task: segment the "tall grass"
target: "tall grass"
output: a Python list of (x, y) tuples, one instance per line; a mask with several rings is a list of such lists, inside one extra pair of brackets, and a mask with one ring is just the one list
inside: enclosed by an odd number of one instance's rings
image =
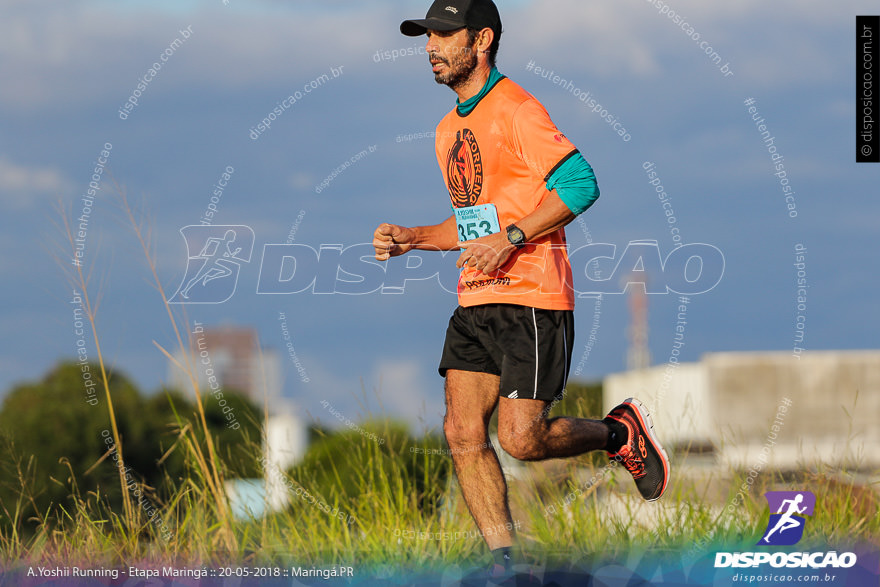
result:
[[(216, 452), (215, 443), (207, 424), (198, 375), (191, 351), (192, 346), (190, 329), (186, 328), (187, 335), (185, 343), (177, 318), (173, 312), (161, 280), (158, 274), (157, 268), (150, 246), (150, 228), (141, 217), (137, 217), (128, 200), (126, 189), (114, 181), (114, 185), (119, 196), (122, 209), (142, 250), (154, 284), (163, 304), (172, 327), (180, 353), (185, 362), (181, 364), (161, 345), (154, 340), (155, 345), (175, 366), (186, 374), (197, 407), (201, 432), (204, 436), (208, 454), (204, 455), (199, 441), (193, 437), (197, 428), (188, 428), (193, 434), (183, 436), (187, 454), (197, 463), (196, 471), (216, 510), (221, 528), (218, 536), (228, 550), (235, 550), (236, 546), (231, 524), (231, 517), (225, 492), (221, 467)], [(185, 312), (182, 321), (186, 324)]]
[[(138, 561), (214, 564), (321, 565), (348, 563), (363, 567), (403, 569), (441, 569), (450, 564), (480, 564), (488, 554), (449, 474), (449, 455), (415, 454), (404, 444), (414, 441), (394, 424), (379, 421), (368, 428), (378, 436), (390, 439), (385, 447), (354, 432), (333, 437), (340, 449), (320, 455), (321, 469), (316, 468), (317, 460), (283, 473), (290, 489), (290, 507), (261, 519), (230, 519), (236, 549), (229, 549), (216, 537), (225, 530), (199, 467), (193, 467), (188, 477), (176, 484), (171, 498), (162, 504), (159, 514), (175, 528), (170, 539), (166, 541), (153, 525), (125, 526), (124, 519), (108, 509), (100, 494), (79, 495), (75, 483), (70, 484), (74, 507), (59, 507), (45, 515), (42, 531), (24, 543), (13, 531), (0, 536), (0, 558), (7, 563), (20, 559), (51, 564), (67, 562), (107, 564)], [(755, 545), (769, 515), (762, 493), (772, 489), (808, 488), (816, 494), (818, 506), (808, 525), (808, 541), (816, 545), (879, 541), (880, 531), (876, 493), (870, 488), (841, 478), (843, 471), (788, 474), (778, 472), (760, 476), (742, 505), (730, 513), (726, 506), (745, 474), (730, 469), (711, 482), (674, 478), (664, 498), (654, 505), (641, 502), (627, 473), (617, 466), (606, 474), (587, 458), (564, 463), (529, 464), (520, 479), (509, 478), (513, 517), (519, 528), (519, 543), (526, 561), (535, 564), (566, 565), (597, 556), (626, 557), (630, 552), (651, 549), (675, 551), (696, 557), (716, 545)], [(566, 504), (567, 496), (593, 475), (601, 479)], [(255, 443), (246, 450), (255, 461), (261, 458), (261, 448)], [(439, 446), (434, 439), (415, 439), (416, 447)], [(316, 502), (295, 493), (300, 487)], [(678, 465), (689, 457), (678, 455)], [(326, 504), (331, 513), (315, 504)]]
[[(264, 463), (259, 439), (243, 438), (235, 452), (217, 444), (207, 425), (202, 396), (192, 361), (177, 365), (187, 373), (197, 408), (195, 419), (177, 413), (175, 450), (186, 455), (186, 475), (181, 479), (165, 478), (162, 489), (139, 486), (156, 507), (156, 513), (172, 532), (164, 533), (133, 502), (122, 471), (122, 450), (101, 350), (97, 312), (89, 300), (90, 282), (80, 266), (72, 274), (76, 287), (81, 290), (98, 352), (107, 404), (120, 464), (124, 511), (114, 512), (100, 491), (80, 492), (74, 470), (66, 482), (71, 500), (38, 513), (38, 531), (26, 536), (21, 512), (30, 499), (34, 468), (25, 454), (4, 474), (20, 488), (18, 500), (0, 506), (9, 523), (0, 527), (0, 562), (109, 565), (140, 562), (203, 564), (353, 564), (379, 568), (440, 569), (450, 564), (480, 564), (488, 553), (458, 492), (445, 444), (435, 433), (414, 439), (402, 426), (384, 420), (362, 425), (375, 436), (350, 431), (319, 440), (304, 463), (280, 474), (288, 491), (289, 507), (258, 519), (235, 519), (223, 485), (234, 458)], [(701, 469), (695, 464), (706, 456), (685, 451), (673, 455), (673, 477), (664, 499), (652, 505), (641, 501), (627, 472), (619, 467), (609, 467), (601, 454), (525, 465), (509, 474), (511, 505), (521, 547), (528, 563), (566, 564), (597, 555), (622, 556), (639, 549), (666, 549), (696, 555), (715, 543), (754, 544), (768, 518), (763, 493), (771, 489), (810, 489), (822, 506), (809, 523), (814, 541), (880, 542), (880, 517), (877, 490), (843, 470), (801, 462), (789, 472), (763, 472), (734, 512), (727, 507), (746, 474), (730, 467)], [(119, 190), (122, 208), (140, 246), (183, 356), (189, 357), (189, 335), (183, 336), (182, 319), (171, 310), (151, 252), (149, 230), (130, 206), (123, 190)], [(595, 397), (567, 398), (555, 411), (583, 417), (596, 417)], [(62, 220), (72, 247), (72, 233), (66, 214)], [(172, 354), (156, 343), (166, 358)]]
[(83, 308), (92, 332), (98, 363), (100, 367), (101, 383), (104, 391), (111, 431), (118, 457), (117, 466), (121, 485), (124, 513), (124, 523), (127, 528), (132, 528), (136, 523), (135, 514), (127, 488), (122, 438), (119, 433), (107, 371), (97, 324), (97, 306), (93, 305), (90, 290), (91, 283), (84, 271), (83, 262), (76, 262), (77, 256), (77, 250), (70, 218), (60, 202), (58, 209), (60, 214), (65, 238), (69, 247), (70, 259), (75, 262), (69, 263), (59, 258), (58, 262), (66, 272), (71, 285), (80, 292), (83, 302)]

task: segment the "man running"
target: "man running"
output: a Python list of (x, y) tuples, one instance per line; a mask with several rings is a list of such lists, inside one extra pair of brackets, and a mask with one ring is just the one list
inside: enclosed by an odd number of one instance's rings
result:
[(409, 36), (427, 35), (426, 49), (436, 81), (457, 93), (457, 107), (444, 117), (436, 129), (436, 155), (451, 199), (453, 214), (438, 225), (411, 227), (382, 223), (375, 231), (373, 244), (379, 261), (417, 250), (462, 250), (456, 265), (462, 269), (458, 285), (459, 306), (450, 319), (438, 372), (445, 377), (446, 407), (444, 429), (463, 496), (495, 559), (494, 574), (510, 569), (510, 553), (514, 540), (505, 479), (496, 454), (488, 439), (488, 425), (494, 410), (498, 408), (498, 438), (503, 449), (516, 458), (527, 461), (568, 457), (603, 449), (629, 469), (643, 498), (654, 501), (664, 493), (668, 478), (668, 458), (654, 435), (651, 418), (639, 400), (627, 399), (601, 421), (563, 417), (546, 419), (551, 402), (563, 395), (570, 365), (574, 333), (572, 275), (563, 227), (588, 208), (599, 195), (593, 171), (574, 145), (556, 128), (543, 106), (522, 88), (499, 73), (494, 64), (502, 31), (499, 13), (492, 0), (436, 0), (423, 20), (403, 21), (400, 32)]

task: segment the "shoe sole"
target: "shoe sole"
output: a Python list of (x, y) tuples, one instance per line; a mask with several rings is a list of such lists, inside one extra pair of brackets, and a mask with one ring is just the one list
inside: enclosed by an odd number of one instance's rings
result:
[(643, 429), (647, 435), (655, 450), (661, 455), (661, 459), (664, 469), (664, 483), (658, 496), (645, 501), (655, 501), (661, 497), (665, 492), (669, 478), (669, 461), (667, 453), (655, 436), (653, 420), (649, 412), (642, 402), (632, 396), (621, 403), (631, 406)]

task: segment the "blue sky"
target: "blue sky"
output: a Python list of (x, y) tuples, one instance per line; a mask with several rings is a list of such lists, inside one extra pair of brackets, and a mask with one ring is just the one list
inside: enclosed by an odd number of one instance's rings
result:
[[(295, 242), (306, 245), (367, 243), (377, 223), (428, 224), (445, 219), (449, 205), (430, 139), (397, 142), (400, 135), (430, 131), (454, 103), (454, 93), (434, 83), (424, 54), (377, 61), (377, 52), (415, 48), (424, 42), (399, 35), (400, 20), (424, 15), (428, 2), (242, 2), (50, 2), (4, 2), (0, 26), (0, 245), (2, 343), (0, 395), (17, 382), (39, 378), (57, 361), (75, 356), (69, 285), (53, 256), (59, 252), (57, 201), (77, 216), (102, 144), (113, 144), (108, 168), (149, 217), (160, 278), (172, 293), (183, 276), (187, 256), (179, 228), (198, 222), (225, 167), (235, 168), (213, 221), (252, 227), (256, 235), (255, 260), (243, 267), (236, 294), (224, 305), (188, 307), (189, 317), (210, 325), (254, 325), (265, 346), (284, 347), (276, 316), (285, 311), (297, 353), (311, 381), (302, 383), (292, 362), (285, 362), (285, 394), (315, 415), (323, 398), (353, 406), (352, 395), (379, 393), (387, 413), (436, 426), (442, 414), (442, 380), (435, 374), (443, 333), (456, 299), (435, 283), (410, 283), (403, 295), (256, 295), (262, 245), (285, 242), (292, 225), (302, 215)], [(686, 32), (649, 0), (500, 2), (504, 28), (498, 69), (535, 95), (595, 168), (603, 196), (582, 218), (592, 240), (624, 247), (632, 240), (655, 239), (665, 256), (673, 247), (666, 216), (642, 166), (652, 161), (671, 202), (683, 241), (712, 244), (722, 251), (727, 265), (719, 286), (690, 300), (684, 360), (696, 360), (705, 352), (736, 350), (792, 350), (797, 315), (795, 245), (806, 246), (807, 291), (805, 349), (855, 349), (876, 347), (876, 284), (877, 182), (880, 166), (854, 163), (854, 15), (877, 12), (874, 2), (668, 2), (721, 57), (733, 74), (726, 77)], [(168, 369), (152, 341), (170, 346), (173, 335), (133, 235), (126, 225), (110, 184), (104, 181), (90, 216), (86, 263), (102, 300), (98, 321), (102, 345), (112, 361), (147, 391), (158, 389)], [(602, 303), (599, 336), (580, 375), (593, 380), (625, 368), (627, 300), (612, 294)], [(676, 295), (650, 297), (650, 345), (655, 364), (668, 357), (674, 333)], [(525, 69), (529, 61), (570, 80), (605, 106), (631, 133), (627, 143), (571, 92)], [(744, 102), (751, 97), (773, 136), (795, 194), (798, 217), (791, 218), (768, 152)], [(248, 133), (285, 98), (334, 68), (342, 72), (293, 104), (255, 141)], [(117, 115), (151, 65), (188, 26), (193, 31), (149, 82), (126, 120)], [(582, 357), (594, 314), (591, 300), (580, 301), (574, 363)], [(338, 166), (372, 145), (376, 149), (337, 175), (320, 194), (314, 189)], [(573, 248), (587, 243), (583, 228), (575, 223), (567, 231)], [(454, 278), (452, 257), (425, 260)]]

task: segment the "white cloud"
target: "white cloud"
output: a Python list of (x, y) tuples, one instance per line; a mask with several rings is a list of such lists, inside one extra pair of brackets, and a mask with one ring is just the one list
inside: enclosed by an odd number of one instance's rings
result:
[(506, 37), (502, 37), (502, 52), (515, 57), (514, 65), (542, 57), (550, 67), (567, 67), (570, 75), (578, 72), (607, 77), (653, 77), (665, 75), (672, 68), (693, 68), (695, 86), (711, 73), (712, 67), (702, 49), (666, 13), (660, 14), (658, 6), (672, 10), (687, 23), (731, 65), (737, 82), (759, 83), (768, 90), (797, 82), (811, 82), (818, 76), (834, 73), (836, 61), (827, 41), (829, 25), (851, 25), (853, 15), (839, 4), (813, 3), (807, 10), (803, 1), (789, 0), (771, 3), (749, 0), (730, 3), (705, 2), (700, 0), (663, 1), (654, 6), (650, 0), (619, 2), (572, 0), (554, 0), (550, 2), (533, 2), (521, 11), (512, 11), (505, 20)]
[(140, 10), (101, 7), (95, 2), (80, 1), (43, 7), (22, 4), (0, 20), (0, 74), (5, 79), (15, 79), (17, 83), (0, 85), (0, 104), (26, 111), (53, 104), (89, 103), (110, 98), (118, 99), (120, 106), (136, 88), (139, 80), (175, 39), (183, 36), (178, 32), (192, 25), (192, 35), (169, 56), (143, 93), (142, 104), (150, 96), (170, 89), (212, 87), (246, 89), (254, 84), (279, 85), (295, 90), (332, 67), (358, 62), (371, 65), (370, 56), (396, 32), (395, 16), (386, 7), (358, 4), (344, 12), (320, 10), (291, 5), (268, 12), (226, 10), (211, 3), (188, 13), (161, 13), (147, 7)]
[(499, 55), (504, 54), (504, 59), (514, 57), (506, 62), (545, 58), (564, 65), (574, 71), (586, 71), (614, 76), (657, 73), (659, 69), (650, 44), (640, 38), (632, 24), (632, 9), (625, 8), (621, 3), (603, 3), (563, 0), (553, 2), (553, 10), (547, 10), (549, 3), (534, 4), (521, 11), (502, 16), (504, 27)]
[(366, 386), (358, 376), (342, 375), (343, 369), (329, 365), (328, 361), (345, 361), (344, 357), (334, 357), (330, 355), (317, 355), (301, 349), (297, 339), (298, 334), (291, 331), (296, 347), (296, 355), (309, 381), (302, 381), (286, 350), (282, 349), (282, 364), (286, 379), (285, 390), (295, 389), (293, 396), (297, 402), (305, 408), (311, 417), (326, 426), (336, 427), (340, 425), (339, 420), (320, 404), (325, 399), (331, 406), (353, 422), (358, 422), (367, 417), (376, 416), (369, 405), (370, 401), (364, 390)]
[(312, 174), (300, 171), (292, 174), (288, 180), (288, 185), (292, 188), (299, 191), (313, 191), (315, 185), (321, 180), (317, 180)]
[[(404, 418), (415, 433), (422, 429), (422, 422), (435, 427), (445, 412), (442, 382), (435, 372), (431, 373), (421, 362), (413, 359), (395, 359), (379, 362), (375, 368), (375, 376), (381, 400), (387, 410)], [(426, 382), (426, 374), (435, 376)]]
[[(307, 409), (310, 415), (324, 425), (336, 428), (343, 424), (328, 411), (329, 406), (341, 413), (343, 417), (355, 423), (370, 419), (386, 417), (406, 422), (412, 432), (418, 434), (428, 428), (435, 428), (440, 425), (445, 410), (441, 380), (433, 369), (428, 367), (420, 360), (408, 358), (397, 358), (379, 361), (374, 364), (371, 376), (366, 378), (342, 375), (343, 369), (329, 365), (328, 361), (345, 362), (344, 357), (318, 356), (297, 350), (297, 355), (310, 381), (304, 384), (297, 380), (297, 373), (285, 355), (284, 368), (288, 382), (286, 388), (300, 390), (293, 393), (297, 402)], [(321, 406), (322, 399), (330, 402), (327, 410)]]
[(5, 208), (15, 210), (21, 210), (29, 208), (35, 203), (35, 197), (54, 197), (57, 201), (71, 189), (72, 182), (57, 169), (50, 167), (20, 165), (11, 161), (7, 157), (0, 156), (0, 203)]
[[(260, 85), (294, 90), (332, 67), (346, 65), (346, 75), (395, 75), (394, 67), (377, 68), (371, 58), (377, 50), (409, 46), (422, 40), (402, 37), (397, 28), (401, 19), (413, 16), (413, 8), (396, 2), (337, 2), (323, 7), (300, 3), (254, 3), (231, 10), (218, 3), (204, 3), (183, 11), (161, 11), (154, 6), (113, 6), (86, 0), (45, 6), (40, 2), (15, 4), (0, 22), (0, 75), (17, 83), (0, 84), (0, 104), (28, 112), (51, 104), (92, 103), (102, 100), (125, 101), (150, 66), (186, 26), (193, 25), (193, 36), (173, 54), (145, 92), (142, 102), (162, 92), (210, 88), (245, 90)], [(669, 68), (706, 66), (705, 76), (712, 71), (697, 43), (649, 2), (617, 2), (573, 0), (556, 0), (502, 7), (505, 29), (500, 61), (513, 71), (532, 58), (572, 74), (591, 74), (610, 78), (662, 76)], [(751, 0), (722, 4), (683, 0), (673, 4), (734, 68), (737, 82), (755, 82), (771, 89), (835, 72), (835, 54), (829, 50), (829, 25), (851, 24), (851, 14), (836, 4), (818, 3), (808, 9), (793, 0), (769, 4)]]

